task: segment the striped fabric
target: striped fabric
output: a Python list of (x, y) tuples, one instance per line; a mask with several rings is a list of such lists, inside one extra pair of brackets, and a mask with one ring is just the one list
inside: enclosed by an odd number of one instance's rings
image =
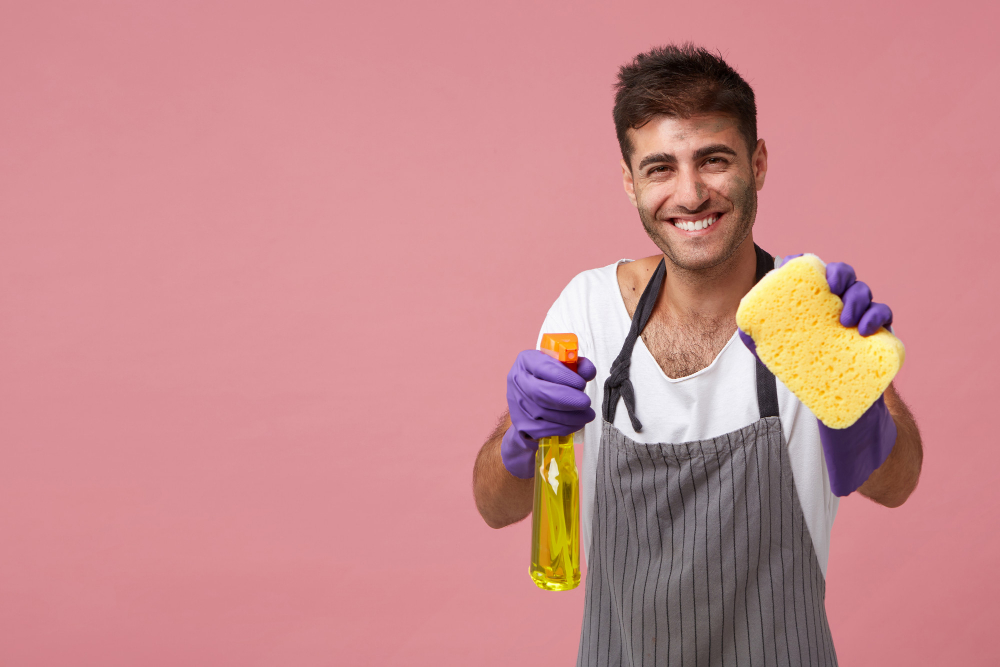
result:
[(578, 660), (580, 666), (631, 665), (709, 666), (836, 665), (837, 661), (824, 607), (825, 583), (796, 493), (779, 417), (769, 416), (739, 430), (710, 440), (679, 444), (646, 445), (632, 441), (605, 420), (597, 471), (593, 539), (588, 561), (585, 610)]

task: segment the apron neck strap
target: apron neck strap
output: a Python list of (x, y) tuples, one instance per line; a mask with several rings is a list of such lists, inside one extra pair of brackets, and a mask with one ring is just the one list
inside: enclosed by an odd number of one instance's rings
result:
[(659, 263), (652, 277), (641, 295), (632, 320), (630, 329), (619, 355), (612, 364), (608, 378), (605, 383), (602, 410), (602, 417), (609, 423), (613, 423), (619, 398), (624, 398), (626, 407), (633, 429), (637, 432), (641, 432), (642, 424), (635, 415), (635, 398), (634, 389), (629, 377), (630, 364), (635, 343), (647, 323), (656, 303), (665, 274), (665, 257)]
[[(761, 418), (779, 416), (776, 382), (776, 378), (767, 368), (759, 358), (755, 356), (755, 370), (758, 405)], [(769, 271), (774, 268), (774, 258), (755, 244), (755, 248), (757, 264), (755, 280), (755, 284)]]
[(766, 273), (773, 269), (775, 261), (773, 257), (768, 253), (755, 244), (754, 245), (756, 260), (755, 284), (760, 281)]
[[(655, 306), (666, 273), (665, 258), (660, 260), (654, 273), (639, 299), (628, 334), (619, 355), (612, 364), (609, 375), (605, 383), (602, 410), (603, 420), (613, 424), (619, 399), (624, 399), (629, 418), (635, 432), (641, 432), (643, 426), (635, 414), (635, 392), (629, 376), (632, 355), (635, 344), (647, 323)], [(774, 375), (758, 360), (756, 372), (758, 402), (762, 417), (778, 416), (776, 385)], [(755, 244), (756, 264), (755, 283), (774, 267), (774, 258)]]

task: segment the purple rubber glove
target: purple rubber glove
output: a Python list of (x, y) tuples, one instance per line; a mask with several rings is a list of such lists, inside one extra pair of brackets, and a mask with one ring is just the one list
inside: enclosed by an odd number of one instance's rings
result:
[(832, 429), (817, 419), (832, 492), (837, 496), (847, 496), (862, 485), (874, 471), (882, 465), (891, 452), (896, 440), (897, 428), (885, 404), (884, 396), (880, 396), (870, 408), (852, 425), (844, 429)]
[(872, 335), (884, 326), (889, 327), (892, 322), (892, 313), (887, 305), (873, 302), (871, 291), (865, 283), (857, 281), (854, 269), (841, 261), (826, 265), (826, 278), (832, 292), (842, 298), (844, 305), (840, 318), (841, 324), (847, 327), (857, 326), (859, 332), (863, 337)]
[[(832, 491), (836, 496), (846, 496), (862, 485), (868, 478), (888, 457), (896, 441), (897, 429), (881, 395), (856, 423), (845, 429), (832, 429), (819, 421), (819, 428)], [(892, 311), (887, 305), (873, 302), (871, 290), (865, 283), (857, 281), (854, 269), (841, 261), (826, 265), (826, 278), (832, 292), (842, 298), (844, 305), (840, 318), (841, 324), (847, 327), (857, 327), (861, 336), (869, 336), (892, 324)]]
[(587, 382), (596, 376), (596, 368), (591, 361), (583, 357), (578, 358), (578, 372), (574, 372), (555, 359), (538, 350), (525, 350), (519, 354), (507, 377), (507, 397), (512, 426), (505, 432), (501, 444), (501, 455), (505, 468), (516, 477), (527, 480), (534, 476), (534, 464), (539, 438), (573, 434), (596, 417), (588, 395), (583, 391)]
[[(884, 463), (895, 444), (897, 429), (881, 395), (866, 412), (852, 425), (844, 429), (832, 429), (817, 419), (832, 492), (837, 496), (847, 496), (862, 485), (874, 471)], [(861, 336), (872, 336), (882, 327), (892, 325), (892, 313), (887, 305), (873, 302), (871, 291), (865, 283), (857, 281), (854, 269), (845, 263), (836, 262), (826, 265), (826, 278), (832, 292), (842, 298), (844, 305), (840, 318), (841, 324), (847, 327), (857, 326)], [(756, 357), (755, 343), (750, 336), (740, 331), (741, 340)], [(775, 262), (778, 266), (801, 255), (792, 255)]]

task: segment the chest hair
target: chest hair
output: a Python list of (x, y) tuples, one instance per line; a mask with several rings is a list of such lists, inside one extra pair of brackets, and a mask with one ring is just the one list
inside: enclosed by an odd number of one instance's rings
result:
[(706, 320), (684, 323), (669, 321), (663, 316), (657, 317), (655, 313), (648, 322), (641, 336), (642, 340), (666, 375), (673, 379), (685, 377), (706, 368), (718, 355), (736, 331), (735, 319)]

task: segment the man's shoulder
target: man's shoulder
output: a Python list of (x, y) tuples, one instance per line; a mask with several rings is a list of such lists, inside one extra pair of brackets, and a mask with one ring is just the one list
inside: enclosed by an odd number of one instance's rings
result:
[(662, 255), (656, 255), (637, 260), (621, 259), (611, 264), (583, 271), (575, 275), (562, 291), (558, 301), (603, 300), (611, 299), (615, 302), (628, 296), (634, 291), (640, 295), (650, 279)]
[(645, 288), (663, 257), (662, 253), (623, 264), (617, 269), (617, 279), (623, 295), (634, 291), (640, 294)]
[(621, 259), (610, 264), (603, 266), (585, 270), (578, 273), (571, 279), (569, 285), (584, 285), (598, 283), (605, 283), (616, 274), (616, 268), (623, 263), (632, 263), (631, 259)]
[(563, 289), (556, 303), (567, 302), (578, 304), (595, 300), (607, 300), (618, 294), (618, 281), (617, 274), (619, 265), (626, 266), (634, 261), (627, 259), (621, 259), (611, 264), (582, 271), (574, 276)]
[[(640, 260), (622, 259), (611, 264), (583, 271), (575, 275), (564, 288), (552, 306), (551, 312), (556, 312), (566, 315), (571, 314), (588, 317), (607, 317), (609, 312), (614, 312), (621, 308), (625, 291), (622, 280), (625, 275), (631, 285), (633, 272), (640, 279), (645, 272), (645, 266), (650, 258)], [(632, 268), (638, 264), (638, 272)]]
[(617, 323), (624, 315), (619, 316), (618, 309), (623, 309), (616, 275), (618, 266), (623, 263), (629, 263), (633, 260), (623, 259), (608, 265), (582, 271), (574, 276), (565, 286), (549, 309), (541, 331), (551, 331), (556, 330), (576, 333), (580, 338), (581, 349), (593, 356), (594, 339), (603, 337), (601, 333), (610, 325)]

